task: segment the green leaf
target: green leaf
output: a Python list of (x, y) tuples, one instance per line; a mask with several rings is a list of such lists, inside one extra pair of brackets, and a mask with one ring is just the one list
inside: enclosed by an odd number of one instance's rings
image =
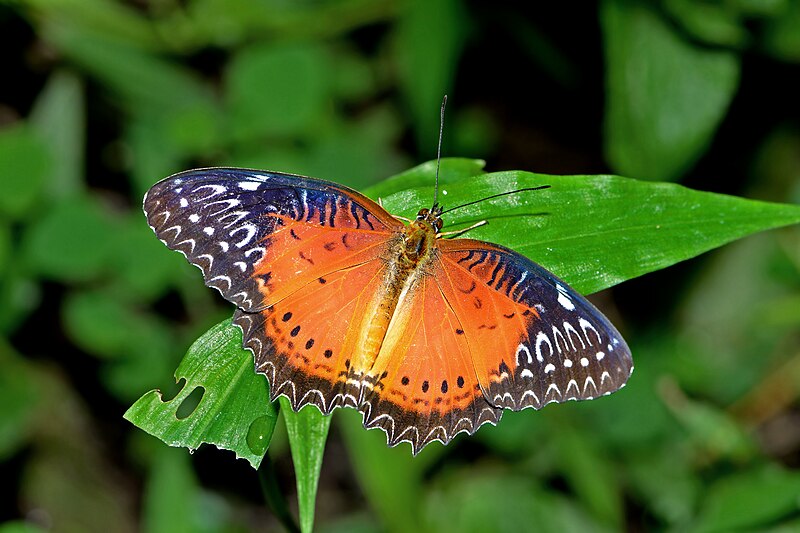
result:
[[(428, 188), (429, 195), (432, 199), (435, 182), (436, 161), (428, 161), (384, 180), (379, 183), (368, 188), (363, 193), (374, 199), (384, 198), (396, 193), (415, 187)], [(485, 161), (463, 158), (443, 158), (440, 165), (439, 180), (440, 187), (472, 177), (484, 174)], [(443, 202), (446, 198), (441, 198)]]
[(708, 145), (738, 86), (740, 66), (737, 57), (731, 52), (699, 48), (684, 40), (643, 3), (627, 2), (623, 0), (607, 0), (602, 4), (601, 19), (605, 43), (607, 100), (605, 127), (607, 159), (616, 172), (653, 180), (672, 180), (677, 178), (695, 162)]
[(45, 533), (49, 530), (44, 529), (25, 521), (11, 521), (0, 524), (0, 533)]
[(45, 194), (52, 198), (58, 198), (75, 195), (84, 189), (85, 118), (86, 112), (83, 83), (79, 76), (71, 71), (61, 70), (52, 74), (38, 97), (30, 114), (30, 122), (32, 127), (44, 141), (57, 164), (49, 171)]
[(771, 465), (754, 469), (732, 475), (719, 481), (708, 490), (706, 498), (702, 505), (700, 515), (692, 531), (701, 532), (718, 532), (748, 529), (771, 524), (783, 517), (788, 518), (795, 515), (798, 509), (798, 497), (800, 493), (800, 474), (783, 470)]
[(402, 86), (411, 111), (411, 122), (415, 127), (418, 148), (425, 153), (432, 153), (436, 146), (439, 117), (437, 111), (445, 94), (452, 88), (458, 62), (465, 40), (465, 15), (460, 0), (412, 0), (404, 3), (398, 27), (397, 44)]
[(797, 1), (786, 2), (784, 12), (771, 18), (766, 25), (763, 45), (767, 52), (780, 60), (795, 62), (800, 62), (800, 32), (798, 28), (800, 24), (800, 5)]
[[(504, 245), (530, 258), (556, 274), (582, 293), (592, 293), (655, 270), (661, 269), (752, 233), (800, 222), (800, 206), (764, 202), (693, 190), (674, 184), (640, 181), (614, 176), (554, 176), (515, 171), (508, 171), (477, 176), (442, 187), (439, 197), (445, 208), (500, 193), (547, 184), (552, 188), (543, 191), (523, 192), (479, 203), (444, 215), (445, 230), (459, 229), (486, 219), (489, 224), (467, 232), (469, 237)], [(400, 192), (383, 198), (383, 205), (393, 214), (413, 217), (419, 208), (431, 204), (431, 187), (421, 187)]]
[(319, 121), (325, 110), (328, 81), (331, 77), (330, 64), (320, 48), (307, 45), (293, 45), (277, 46), (270, 44), (245, 49), (233, 59), (226, 76), (226, 94), (229, 100), (233, 135), (240, 139), (248, 139), (265, 135), (289, 135), (303, 133), (319, 128)]
[(363, 427), (361, 414), (351, 409), (342, 409), (337, 415), (337, 424), (341, 429), (346, 440), (350, 459), (365, 497), (382, 521), (388, 531), (424, 531), (419, 514), (415, 510), (421, 507), (423, 496), (423, 477), (425, 467), (441, 456), (443, 447), (437, 444), (425, 447), (416, 458), (410, 452), (409, 448), (406, 444), (393, 448), (387, 447), (385, 434), (379, 430), (366, 431)]
[(151, 533), (165, 532), (176, 533), (198, 531), (198, 504), (199, 488), (188, 455), (162, 446), (152, 451), (151, 466), (144, 494), (144, 531)]
[(44, 33), (71, 59), (121, 97), (131, 112), (138, 114), (144, 113), (156, 116), (172, 116), (203, 105), (213, 108), (213, 93), (193, 71), (162, 59), (158, 56), (124, 42), (110, 39), (106, 36), (89, 30), (77, 28), (52, 22), (44, 27)]
[[(124, 417), (142, 429), (171, 446), (182, 446), (194, 450), (204, 442), (235, 452), (237, 457), (246, 459), (254, 468), (258, 467), (268, 446), (277, 418), (275, 407), (269, 400), (267, 383), (263, 376), (255, 374), (251, 353), (242, 348), (241, 331), (227, 320), (212, 328), (192, 345), (175, 373), (176, 380), (185, 379), (187, 383), (174, 399), (165, 401), (159, 391), (150, 391), (141, 398), (125, 413)], [(182, 403), (197, 389), (202, 390), (202, 398), (191, 413), (180, 418)]]
[(281, 397), (280, 402), (287, 429), (296, 478), (301, 532), (310, 533), (313, 529), (315, 505), (317, 489), (325, 445), (332, 417), (323, 415), (316, 407), (309, 405), (296, 412), (291, 409), (291, 404), (285, 397)]
[(107, 269), (115, 243), (116, 230), (115, 222), (98, 202), (91, 198), (77, 197), (60, 202), (44, 212), (29, 228), (23, 244), (23, 255), (30, 269), (34, 272), (53, 279), (69, 281), (84, 281), (92, 279)]
[[(478, 466), (452, 476), (446, 476), (424, 500), (424, 515), (427, 519), (429, 531), (491, 532), (515, 532), (522, 531), (555, 532), (574, 531), (589, 532), (610, 530), (595, 523), (570, 500), (559, 495), (554, 491), (546, 491), (538, 487), (534, 478), (519, 472), (505, 473), (482, 471)], [(409, 508), (406, 513), (413, 514), (414, 510)]]
[(21, 216), (33, 207), (41, 194), (45, 181), (52, 166), (51, 155), (42, 139), (27, 124), (20, 124), (0, 131), (0, 182), (3, 188), (0, 198), (0, 214), (15, 218)]
[(550, 435), (555, 441), (554, 446), (557, 451), (563, 474), (577, 496), (600, 522), (617, 530), (621, 529), (623, 508), (620, 487), (611, 461), (598, 442), (586, 440), (582, 434), (567, 423), (561, 423)]

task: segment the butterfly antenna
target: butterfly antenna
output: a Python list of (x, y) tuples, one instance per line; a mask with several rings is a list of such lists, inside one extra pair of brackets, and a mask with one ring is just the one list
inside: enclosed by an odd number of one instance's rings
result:
[(536, 186), (538, 187), (525, 188), (509, 191), (504, 192), (492, 195), (473, 201), (448, 209), (442, 212), (443, 214), (472, 205), (495, 198), (518, 193), (529, 191), (533, 191), (546, 189), (552, 187), (549, 185)]
[(433, 205), (434, 209), (438, 204), (438, 192), (439, 174), (441, 154), (445, 109), (447, 101), (447, 95), (444, 95), (440, 112), (440, 125), (437, 152), (437, 159), (435, 179), (434, 200)]

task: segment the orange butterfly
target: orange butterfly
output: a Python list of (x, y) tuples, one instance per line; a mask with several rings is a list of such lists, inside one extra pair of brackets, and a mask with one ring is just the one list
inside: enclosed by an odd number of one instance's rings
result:
[(154, 185), (143, 200), (149, 225), (167, 246), (181, 252), (203, 272), (205, 282), (237, 306), (233, 322), (243, 330), (244, 345), (254, 353), (256, 370), (269, 378), (271, 399), (286, 395), (295, 410), (312, 403), (327, 415), (337, 406), (351, 406), (362, 412), (365, 428), (380, 427), (387, 433), (389, 446), (408, 440), (414, 454), (434, 439), (446, 444), (459, 432), (474, 433), (483, 423), (497, 423), (504, 409), (540, 408), (549, 403), (595, 398), (622, 388), (634, 368), (628, 346), (615, 328), (593, 305), (552, 274), (521, 255), (498, 245), (469, 239), (442, 239), (442, 208), (423, 209), (407, 226), (359, 192), (331, 182), (282, 173), (219, 167), (181, 172)]

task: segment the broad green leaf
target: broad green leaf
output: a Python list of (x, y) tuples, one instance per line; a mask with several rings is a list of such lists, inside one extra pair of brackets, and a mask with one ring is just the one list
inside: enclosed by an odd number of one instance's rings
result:
[(53, 161), (45, 143), (34, 129), (23, 123), (0, 131), (0, 183), (2, 183), (2, 194), (0, 194), (0, 215), (15, 218), (20, 217), (33, 208), (41, 194), (47, 177), (53, 166)]
[(45, 143), (56, 164), (50, 171), (46, 186), (46, 194), (52, 198), (60, 198), (75, 195), (84, 189), (85, 118), (86, 110), (83, 83), (77, 74), (66, 70), (60, 70), (51, 75), (36, 101), (30, 115), (31, 126)]
[(413, 457), (407, 444), (402, 444), (394, 448), (387, 447), (385, 434), (379, 430), (366, 431), (363, 427), (361, 415), (350, 408), (337, 413), (338, 425), (341, 429), (348, 445), (347, 449), (357, 478), (367, 500), (378, 515), (388, 531), (423, 531), (421, 517), (416, 510), (422, 506), (424, 468), (441, 455), (442, 447), (436, 443), (423, 449), (418, 456)]
[(134, 113), (170, 117), (200, 105), (212, 107), (213, 93), (200, 79), (194, 71), (164, 60), (158, 56), (120, 41), (112, 41), (103, 35), (55, 23), (44, 26), (45, 35), (71, 59), (85, 71), (99, 80), (123, 99), (123, 103)]
[(735, 2), (723, 3), (697, 2), (690, 0), (664, 0), (662, 4), (666, 12), (680, 24), (681, 29), (685, 30), (693, 37), (711, 45), (740, 48), (749, 44), (750, 36), (744, 24), (743, 15), (736, 7)]
[(772, 17), (765, 26), (764, 35), (764, 48), (775, 57), (782, 61), (800, 62), (800, 30), (800, 3), (794, 1), (786, 2), (784, 12), (777, 16)]
[(29, 268), (34, 272), (52, 279), (68, 281), (84, 281), (92, 279), (107, 269), (112, 256), (116, 233), (115, 221), (96, 200), (85, 197), (76, 197), (63, 201), (44, 211), (41, 217), (32, 224), (24, 236), (23, 255)]
[[(556, 492), (541, 490), (533, 476), (526, 476), (524, 472), (503, 472), (481, 471), (480, 467), (474, 467), (452, 476), (445, 476), (424, 498), (424, 515), (427, 520), (427, 531), (487, 532), (506, 532), (533, 531), (546, 533), (571, 531), (590, 532), (613, 531), (594, 522), (570, 499), (560, 496)], [(407, 514), (413, 514), (415, 509), (408, 509)]]
[(309, 405), (296, 412), (291, 409), (291, 404), (285, 397), (281, 397), (280, 402), (287, 429), (296, 478), (301, 532), (309, 533), (313, 530), (314, 516), (317, 489), (331, 417), (323, 415), (316, 407)]
[(568, 423), (558, 424), (556, 431), (549, 435), (554, 441), (554, 446), (558, 453), (558, 457), (564, 476), (578, 498), (591, 512), (598, 522), (618, 530), (622, 527), (622, 513), (623, 507), (619, 480), (610, 459), (597, 441), (585, 439), (583, 435)]
[(121, 41), (141, 47), (154, 49), (159, 46), (159, 40), (151, 25), (149, 17), (132, 6), (110, 0), (26, 0), (26, 4), (35, 9), (40, 20), (74, 27), (74, 31), (81, 33), (96, 32), (108, 40)]
[(692, 531), (701, 532), (718, 532), (751, 529), (759, 529), (773, 524), (781, 518), (789, 518), (795, 516), (798, 510), (800, 494), (800, 476), (797, 472), (785, 471), (771, 464), (734, 474), (717, 482), (709, 489), (702, 505), (699, 517)]
[(411, 123), (415, 125), (417, 145), (423, 153), (431, 153), (435, 150), (438, 130), (439, 118), (438, 110), (443, 97), (453, 85), (458, 62), (465, 40), (465, 15), (461, 0), (411, 0), (404, 3), (397, 31), (398, 60), (402, 74), (401, 82), (411, 113)]
[(144, 493), (143, 513), (144, 531), (151, 533), (189, 533), (197, 531), (198, 504), (199, 488), (188, 456), (185, 452), (160, 446), (160, 448), (152, 451), (151, 463)]
[(226, 91), (232, 124), (231, 133), (238, 139), (249, 139), (270, 135), (294, 135), (318, 130), (325, 114), (330, 65), (321, 48), (307, 45), (280, 45), (271, 44), (243, 49), (230, 63), (226, 77)]
[(143, 313), (131, 302), (127, 291), (121, 291), (105, 288), (91, 291), (75, 291), (67, 296), (62, 312), (65, 331), (77, 346), (104, 361), (101, 371), (101, 376), (107, 389), (123, 401), (132, 401), (141, 395), (141, 391), (161, 379), (173, 368), (178, 359), (172, 351), (174, 347), (174, 334), (160, 318)]
[(700, 48), (685, 40), (644, 3), (628, 2), (621, 0), (605, 0), (602, 4), (601, 19), (605, 45), (607, 95), (605, 129), (607, 159), (616, 172), (653, 180), (672, 180), (677, 178), (695, 162), (708, 145), (738, 86), (740, 66), (737, 57), (731, 52)]
[[(430, 199), (427, 203), (432, 203), (435, 181), (436, 161), (428, 161), (384, 180), (379, 183), (368, 188), (363, 193), (374, 199), (385, 198), (396, 193), (415, 187), (428, 188)], [(440, 187), (476, 176), (484, 174), (485, 162), (481, 160), (462, 158), (445, 158), (440, 161), (439, 181)], [(440, 197), (441, 201), (446, 201), (446, 195)]]
[[(159, 391), (151, 391), (138, 400), (124, 415), (126, 419), (171, 446), (181, 446), (194, 450), (204, 442), (236, 452), (237, 457), (246, 459), (253, 467), (257, 468), (268, 446), (277, 417), (275, 408), (269, 400), (267, 383), (264, 377), (254, 373), (252, 354), (242, 348), (241, 331), (227, 320), (211, 329), (192, 345), (175, 373), (176, 380), (186, 379), (185, 385), (175, 398), (165, 401)], [(181, 412), (181, 405), (197, 389), (203, 391), (199, 403), (189, 415)]]
[[(539, 185), (550, 185), (551, 189), (513, 194), (476, 204), (444, 215), (445, 231), (464, 227), (485, 220), (489, 223), (468, 232), (465, 236), (504, 245), (528, 257), (553, 272), (582, 293), (592, 293), (630, 279), (671, 265), (752, 233), (800, 222), (800, 206), (764, 202), (693, 190), (674, 184), (640, 181), (614, 176), (554, 176), (515, 171), (485, 174), (442, 187), (439, 197), (445, 208), (496, 194)], [(393, 214), (413, 217), (420, 207), (428, 207), (431, 203), (430, 187), (421, 187), (400, 192), (383, 198), (383, 205)]]
[(46, 533), (48, 530), (32, 524), (30, 522), (22, 521), (11, 521), (0, 524), (0, 533)]

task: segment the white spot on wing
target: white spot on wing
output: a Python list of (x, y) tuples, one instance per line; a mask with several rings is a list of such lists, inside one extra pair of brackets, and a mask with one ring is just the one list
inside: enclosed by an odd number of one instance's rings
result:
[(545, 366), (544, 372), (547, 374), (555, 371), (555, 367), (553, 364), (549, 364)]
[(243, 181), (238, 183), (238, 185), (241, 189), (249, 191), (254, 191), (258, 189), (260, 185), (260, 182), (250, 181)]
[(556, 284), (556, 288), (559, 294), (558, 298), (558, 302), (566, 309), (570, 311), (575, 310), (575, 306), (568, 294), (566, 288), (559, 284)]
[(213, 234), (215, 230), (214, 228), (209, 226), (210, 227), (205, 227), (203, 230), (204, 233), (210, 236), (213, 235)]
[(180, 198), (180, 202), (179, 200), (180, 206), (184, 208), (188, 206), (188, 201), (185, 199), (187, 198)]
[(197, 223), (200, 219), (199, 215), (195, 214), (191, 214), (188, 218), (193, 223)]

